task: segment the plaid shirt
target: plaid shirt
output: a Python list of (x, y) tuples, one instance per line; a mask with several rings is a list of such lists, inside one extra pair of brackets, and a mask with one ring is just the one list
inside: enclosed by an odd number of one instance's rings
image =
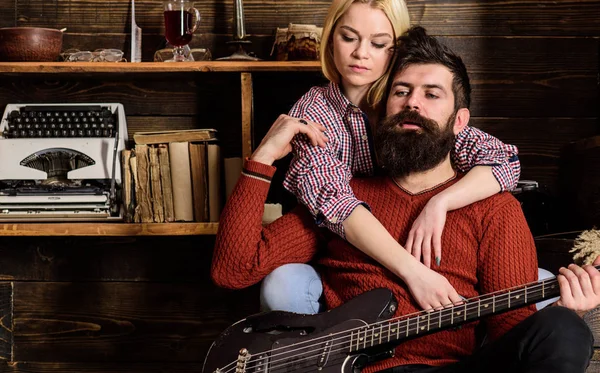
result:
[[(331, 83), (324, 87), (313, 87), (291, 108), (289, 116), (308, 119), (326, 126), (326, 134), (329, 140), (325, 148), (312, 146), (304, 137), (298, 136), (292, 141), (294, 156), (284, 182), (284, 187), (296, 196), (303, 205), (307, 206), (319, 225), (323, 225), (345, 239), (342, 223), (360, 203), (368, 208), (366, 204), (355, 197), (349, 183), (353, 175), (373, 175), (376, 163), (375, 156), (372, 147), (371, 135), (365, 114), (345, 97), (336, 83)], [(516, 146), (504, 144), (496, 138), (473, 127), (468, 126), (457, 135), (455, 148), (451, 155), (455, 167), (462, 172), (466, 172), (476, 165), (484, 165), (493, 166), (492, 172), (503, 190), (510, 190), (515, 187), (520, 175), (520, 165)]]

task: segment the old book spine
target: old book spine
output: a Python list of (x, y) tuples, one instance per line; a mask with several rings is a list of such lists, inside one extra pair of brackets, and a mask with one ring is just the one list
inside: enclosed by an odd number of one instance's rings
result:
[(194, 213), (194, 220), (200, 222), (208, 221), (208, 214), (207, 195), (208, 191), (207, 184), (206, 149), (205, 144), (199, 143), (190, 143), (190, 163), (191, 167)]
[(135, 202), (133, 177), (130, 162), (132, 151), (125, 149), (121, 152), (122, 180), (122, 204), (123, 218), (124, 222), (129, 223), (134, 221)]
[(193, 130), (170, 131), (148, 132), (138, 132), (134, 133), (134, 142), (137, 144), (155, 144), (177, 142), (185, 142), (200, 141), (215, 140), (216, 136), (216, 131), (211, 129), (195, 129)]
[(214, 222), (218, 222), (219, 220), (221, 209), (221, 173), (220, 150), (219, 144), (208, 144), (207, 147), (208, 183), (209, 217), (209, 221)]
[(174, 217), (173, 200), (173, 196), (170, 165), (168, 147), (165, 143), (158, 146), (158, 153), (163, 200), (164, 214), (164, 218), (166, 222), (172, 222), (176, 219)]
[(130, 162), (131, 172), (133, 176), (134, 183), (135, 197), (136, 195), (135, 202), (135, 206), (134, 211), (133, 222), (137, 223), (141, 223), (141, 207), (137, 204), (137, 199), (142, 193), (139, 186), (139, 182), (137, 172), (137, 159), (135, 155), (135, 151), (131, 152)]
[(169, 144), (169, 156), (170, 160), (171, 176), (173, 191), (174, 217), (176, 221), (193, 221), (193, 206), (192, 187), (189, 156), (189, 142), (174, 142)]
[(143, 223), (149, 223), (153, 222), (151, 193), (150, 174), (150, 167), (148, 155), (148, 145), (136, 145), (135, 149), (135, 153), (137, 161), (137, 182), (138, 188), (136, 188), (136, 192), (137, 206), (139, 206), (141, 221)]
[(149, 147), (148, 150), (149, 152), (150, 168), (151, 188), (153, 215), (154, 222), (160, 223), (161, 222), (165, 222), (162, 191), (161, 182), (159, 160), (158, 153), (158, 149), (155, 147)]

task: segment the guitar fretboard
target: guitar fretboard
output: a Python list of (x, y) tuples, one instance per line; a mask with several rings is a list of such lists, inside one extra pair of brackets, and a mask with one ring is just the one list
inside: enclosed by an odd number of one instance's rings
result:
[(439, 310), (424, 311), (411, 315), (376, 323), (350, 331), (350, 348), (349, 353), (426, 334), (457, 326), (484, 317), (498, 314), (557, 296), (560, 292), (557, 279), (552, 278), (523, 286), (466, 300), (462, 304), (449, 307)]

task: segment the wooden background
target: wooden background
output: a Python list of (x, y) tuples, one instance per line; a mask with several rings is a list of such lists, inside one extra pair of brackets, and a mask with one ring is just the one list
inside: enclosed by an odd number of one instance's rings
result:
[[(212, 286), (208, 274), (214, 236), (192, 237), (102, 238), (0, 238), (0, 361), (0, 372), (198, 372), (210, 343), (225, 326), (258, 309), (257, 288), (232, 293)], [(572, 200), (572, 194), (561, 185), (575, 185), (579, 175), (564, 176), (574, 167), (563, 154), (571, 142), (598, 135), (600, 0), (517, 1), (408, 0), (412, 21), (439, 36), (466, 59), (473, 85), (472, 124), (518, 147), (523, 168), (522, 179), (537, 180), (557, 206)], [(217, 73), (211, 74), (111, 74), (87, 76), (0, 76), (0, 107), (17, 102), (120, 102), (124, 104), (130, 133), (143, 129), (213, 127), (220, 130), (225, 157), (241, 154), (239, 74)], [(64, 47), (85, 50), (108, 48), (128, 49), (129, 1), (121, 0), (0, 0), (0, 27), (18, 26), (67, 27)], [(268, 59), (276, 27), (285, 27), (289, 22), (321, 25), (330, 0), (245, 0), (246, 29), (253, 43), (250, 49), (263, 59)], [(258, 73), (254, 75), (255, 99), (255, 143), (259, 140), (279, 113), (286, 112), (295, 100), (311, 86), (323, 82), (319, 73)], [(216, 58), (231, 54), (224, 42), (230, 40), (233, 0), (208, 0), (196, 3), (203, 21), (191, 47), (209, 47)], [(155, 50), (163, 46), (162, 1), (136, 1), (138, 25), (143, 29), (143, 59), (150, 62)], [(550, 217), (556, 230), (576, 226), (578, 215), (565, 216), (566, 209), (555, 209)]]

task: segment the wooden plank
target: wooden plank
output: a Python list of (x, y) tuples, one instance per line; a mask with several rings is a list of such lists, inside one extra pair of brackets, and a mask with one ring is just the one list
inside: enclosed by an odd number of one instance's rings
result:
[[(600, 35), (600, 2), (596, 0), (519, 0), (515, 1), (501, 0), (491, 1), (455, 0), (414, 0), (408, 2), (412, 22), (429, 28), (432, 33), (443, 35), (551, 35), (561, 36), (570, 35), (593, 36)], [(69, 27), (70, 32), (121, 32), (128, 29), (130, 15), (129, 2), (124, 1), (78, 0), (59, 1), (37, 0), (16, 0), (16, 17), (20, 26)], [(244, 0), (245, 24), (247, 33), (273, 35), (276, 27), (285, 27), (290, 23), (307, 23), (322, 26), (330, 1), (324, 0), (298, 1), (293, 0), (265, 1), (261, 0)], [(233, 1), (208, 0), (194, 4), (202, 14), (199, 33), (218, 33), (232, 35)], [(154, 0), (138, 1), (136, 3), (136, 21), (145, 33), (163, 34), (162, 2)]]
[(82, 76), (66, 74), (52, 79), (43, 76), (33, 75), (26, 78), (22, 76), (0, 76), (0, 107), (9, 103), (32, 102), (62, 103), (109, 102), (118, 102), (123, 103), (126, 115), (151, 115), (184, 116), (200, 114), (207, 117), (207, 125), (219, 129), (239, 122), (239, 105), (231, 105), (230, 97), (235, 97), (240, 90), (233, 87), (239, 86), (239, 73), (197, 74), (160, 73), (151, 75), (138, 74), (95, 74), (82, 80)]
[(210, 271), (212, 251), (214, 244), (215, 236), (173, 236), (171, 237), (109, 237), (95, 238), (71, 237), (67, 238), (47, 237), (42, 240), (38, 237), (3, 238), (0, 242), (0, 248), (3, 258), (0, 262), (0, 281), (55, 281), (84, 282), (97, 281), (112, 282), (116, 281), (137, 282), (188, 282), (210, 284)]
[(600, 17), (600, 2), (596, 0), (562, 0), (558, 1), (548, 0), (522, 0), (512, 1), (506, 0), (484, 1), (462, 0), (410, 0), (408, 4), (411, 16), (411, 22), (422, 26), (428, 29), (430, 33), (437, 35), (494, 35), (567, 36), (571, 35), (584, 36), (600, 36), (600, 25), (597, 21)]
[(499, 118), (473, 117), (469, 124), (495, 136), (507, 143), (518, 146), (520, 156), (536, 156), (558, 161), (565, 146), (571, 142), (594, 136), (600, 132), (600, 126), (595, 118)]
[(477, 118), (472, 118), (470, 124), (497, 137), (503, 141), (517, 146), (522, 167), (521, 179), (536, 180), (544, 189), (552, 194), (557, 195), (559, 191), (559, 179), (561, 163), (561, 156), (565, 146), (571, 142), (583, 139), (598, 134), (600, 130), (597, 120), (593, 118)]
[[(74, 0), (53, 1), (43, 0), (17, 0), (17, 13), (20, 26), (43, 26), (59, 28), (66, 27), (75, 32), (122, 32), (127, 29), (130, 16), (129, 1)], [(276, 1), (248, 0), (244, 2), (246, 26), (249, 33), (272, 34), (277, 26), (286, 27), (290, 22), (315, 24), (323, 22), (327, 8), (331, 3), (327, 0), (311, 0), (310, 2)], [(212, 32), (232, 35), (233, 3), (214, 0), (195, 3), (203, 18), (198, 33)], [(162, 1), (152, 0), (138, 1), (136, 3), (136, 21), (144, 32), (163, 34), (164, 26)]]
[(472, 86), (472, 101), (471, 112), (472, 116), (511, 117), (598, 117), (597, 92), (598, 50), (598, 39), (558, 38), (498, 38), (442, 37), (441, 40), (463, 58), (468, 69)]
[(0, 9), (2, 9), (2, 12), (0, 12), (0, 27), (12, 27), (16, 26), (16, 1), (12, 0), (0, 0)]
[[(130, 35), (125, 33), (76, 33), (66, 32), (64, 35), (63, 46), (63, 50), (73, 49), (86, 50), (94, 50), (98, 48), (114, 48), (119, 49), (125, 52), (124, 58), (130, 61)], [(208, 48), (211, 54), (213, 60), (222, 57), (229, 56), (235, 49), (226, 43), (232, 40), (231, 34), (217, 34), (208, 33), (195, 35), (189, 44), (190, 48)], [(273, 42), (273, 37), (270, 33), (266, 35), (258, 34), (249, 35), (247, 39), (251, 44), (246, 46), (247, 52), (254, 52), (256, 55), (265, 60), (273, 60), (271, 53)], [(150, 34), (146, 32), (142, 34), (142, 61), (149, 62), (153, 62), (155, 51), (165, 48), (166, 41), (162, 33), (158, 34)]]
[(0, 282), (0, 361), (8, 361), (12, 360), (13, 332), (13, 303), (12, 282)]
[(294, 104), (298, 100), (314, 86), (322, 86), (327, 84), (328, 82), (322, 73), (308, 73), (280, 74), (268, 72), (252, 72), (253, 86), (254, 105), (256, 109), (254, 113), (254, 140), (257, 145), (267, 131), (280, 114), (287, 114)]
[(201, 371), (202, 366), (202, 362), (166, 362), (139, 363), (133, 362), (82, 362), (76, 363), (62, 362), (58, 363), (54, 362), (19, 362), (0, 362), (0, 373), (166, 373), (197, 373)]
[(267, 72), (271, 71), (280, 72), (321, 72), (320, 63), (316, 61), (250, 61), (246, 62), (228, 61), (199, 61), (197, 62), (183, 62), (175, 64), (168, 64), (159, 62), (129, 63), (92, 62), (0, 62), (0, 73), (11, 74), (76, 74), (83, 73), (87, 74), (106, 73), (114, 74), (147, 73), (176, 73), (221, 72)]
[(253, 97), (252, 76), (248, 73), (241, 73), (241, 96), (242, 118), (241, 128), (242, 134), (242, 158), (244, 159), (252, 154), (252, 132), (254, 115), (253, 110)]
[[(590, 38), (539, 39), (535, 38), (475, 38), (453, 37), (441, 39), (462, 55), (470, 71), (473, 88), (473, 102), (471, 110), (473, 116), (512, 117), (598, 117), (597, 91), (598, 39)], [(220, 113), (219, 122), (238, 123), (239, 117), (233, 115), (228, 97), (232, 87), (240, 86), (237, 74), (171, 74), (164, 72), (149, 79), (143, 74), (100, 74), (81, 81), (81, 77), (62, 75), (58, 81), (49, 82), (44, 78), (27, 79), (3, 76), (0, 82), (0, 103), (39, 100), (55, 100), (81, 102), (106, 101), (107, 97), (125, 104), (128, 115), (156, 113), (158, 108), (166, 115), (194, 115), (198, 113)], [(274, 75), (271, 81), (265, 81), (273, 97), (280, 92), (271, 88), (278, 85), (282, 76)], [(230, 120), (223, 120), (222, 115), (229, 116)], [(255, 90), (261, 89), (256, 82)]]
[(230, 324), (258, 310), (258, 297), (257, 288), (234, 292), (220, 289), (206, 283), (64, 283), (15, 282), (14, 287), (14, 332), (13, 361), (59, 362), (112, 361), (144, 363), (157, 361), (166, 362), (201, 362), (214, 339)]
[[(565, 150), (563, 159), (564, 161), (564, 171), (561, 175), (561, 182), (565, 195), (563, 199), (567, 216), (575, 215), (569, 221), (573, 227), (580, 229), (589, 229), (600, 226), (600, 137), (596, 136), (569, 145)], [(575, 218), (581, 217), (579, 221)]]
[(555, 274), (557, 274), (560, 267), (568, 265), (573, 262), (573, 254), (568, 252), (573, 248), (574, 240), (576, 233), (571, 237), (567, 238), (566, 235), (558, 237), (550, 237), (542, 236), (535, 238), (535, 243), (538, 256), (538, 263), (539, 267), (543, 268)]
[(86, 222), (68, 223), (24, 223), (8, 223), (0, 224), (0, 236), (109, 236), (163, 236), (216, 234), (218, 227), (218, 223), (108, 223), (97, 222), (93, 223)]

